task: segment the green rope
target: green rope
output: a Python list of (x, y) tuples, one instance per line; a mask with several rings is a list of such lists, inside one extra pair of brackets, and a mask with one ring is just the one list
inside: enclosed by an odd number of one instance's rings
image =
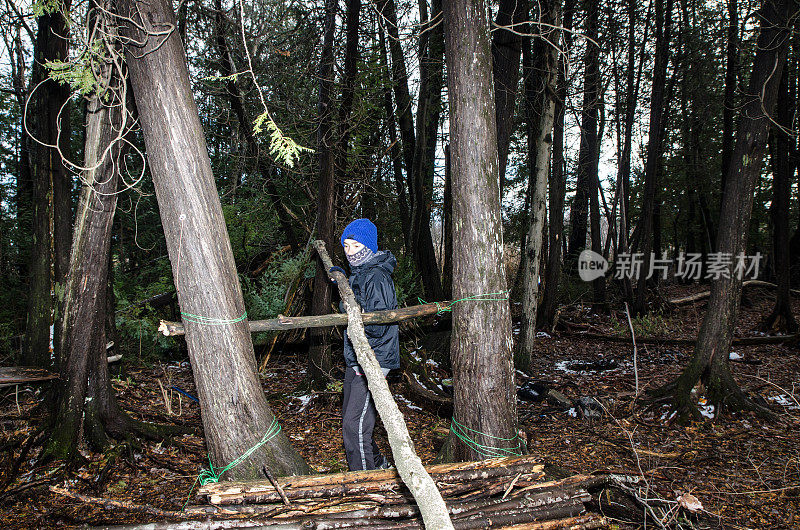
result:
[(507, 447), (503, 447), (484, 445), (477, 442), (471, 438), (469, 433), (475, 433), (502, 442), (512, 442), (518, 439), (517, 433), (511, 438), (504, 438), (491, 435), (472, 429), (461, 424), (453, 418), (451, 420), (451, 432), (468, 446), (481, 455), (490, 458), (512, 456), (522, 456), (522, 450), (520, 442), (515, 446)]
[(247, 318), (247, 311), (243, 315), (235, 319), (219, 319), (197, 315), (185, 312), (181, 312), (184, 321), (205, 325), (226, 325), (241, 322)]
[(218, 472), (214, 469), (210, 454), (208, 455), (209, 461), (209, 468), (201, 471), (193, 483), (186, 501), (183, 508), (184, 510), (188, 503), (195, 486), (199, 482), (201, 487), (209, 483), (217, 483), (225, 472), (235, 467), (248, 458), (251, 454), (278, 435), (281, 431), (281, 427), (276, 418), (273, 417), (272, 423), (260, 441), (246, 451)]
[[(452, 311), (452, 307), (456, 304), (460, 302), (473, 300), (476, 301), (505, 301), (509, 299), (508, 290), (500, 291), (499, 292), (480, 294), (467, 297), (452, 301), (448, 304), (442, 306), (440, 302), (431, 302), (436, 304), (438, 310), (437, 315)], [(424, 301), (422, 298), (418, 298), (420, 305), (427, 305), (429, 302)], [(496, 296), (502, 296), (506, 295), (501, 298), (490, 298)]]

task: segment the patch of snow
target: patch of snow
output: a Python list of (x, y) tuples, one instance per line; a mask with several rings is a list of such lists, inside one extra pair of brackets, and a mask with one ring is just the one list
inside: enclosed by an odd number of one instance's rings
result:
[(768, 397), (769, 400), (773, 401), (777, 404), (786, 407), (790, 410), (800, 410), (800, 406), (796, 400), (792, 397), (787, 396), (784, 394)]
[(439, 367), (439, 364), (434, 360), (429, 358), (429, 359), (426, 360), (426, 364), (436, 367)]
[(551, 335), (546, 332), (540, 331), (536, 333), (536, 338), (552, 338)]
[(737, 352), (732, 352), (734, 351), (730, 352), (729, 357), (730, 360), (739, 360), (743, 359), (743, 356)]
[(307, 395), (298, 396), (294, 396), (295, 399), (300, 401), (301, 406), (298, 412), (303, 412), (306, 408), (313, 397), (313, 394), (305, 394)]
[(414, 404), (403, 396), (399, 394), (398, 394), (394, 396), (396, 401), (400, 402), (407, 406), (408, 408), (413, 410), (422, 411), (422, 409)]
[(566, 411), (569, 416), (573, 417), (577, 417), (578, 415), (577, 410), (573, 407)]
[(715, 416), (715, 406), (707, 402), (706, 398), (700, 398), (698, 404), (698, 408), (701, 415), (712, 420)]

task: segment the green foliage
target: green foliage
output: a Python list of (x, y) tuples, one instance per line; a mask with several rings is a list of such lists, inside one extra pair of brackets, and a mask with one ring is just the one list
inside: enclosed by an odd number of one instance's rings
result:
[(59, 0), (36, 0), (31, 6), (31, 11), (36, 18), (59, 11), (63, 11), (63, 3)]
[[(249, 277), (245, 275), (240, 275), (240, 280), (249, 320), (261, 320), (272, 319), (285, 310), (287, 289), (291, 288), (297, 278), (312, 278), (315, 273), (314, 263), (307, 259), (307, 254), (302, 252), (295, 256), (288, 256), (282, 259), (276, 259), (265, 272), (255, 279)], [(256, 333), (253, 338), (256, 342), (263, 341), (269, 333)]]
[(398, 263), (393, 275), (393, 279), (399, 308), (405, 306), (408, 300), (414, 300), (422, 294), (421, 281), (412, 257), (404, 255), (397, 256)]
[(254, 120), (254, 132), (259, 135), (266, 128), (270, 133), (270, 141), (269, 150), (271, 155), (291, 168), (292, 168), (299, 159), (301, 153), (306, 152), (313, 152), (313, 149), (302, 146), (296, 143), (293, 139), (283, 135), (280, 129), (270, 117), (269, 113), (265, 111)]
[[(665, 336), (669, 334), (671, 329), (669, 323), (660, 312), (653, 312), (646, 314), (630, 318), (636, 337), (650, 337)], [(629, 336), (630, 331), (626, 317), (620, 320), (612, 320), (612, 326), (615, 334), (622, 336)]]

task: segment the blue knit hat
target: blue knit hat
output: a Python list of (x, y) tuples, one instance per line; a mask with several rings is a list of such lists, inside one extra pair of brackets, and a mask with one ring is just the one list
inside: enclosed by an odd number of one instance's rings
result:
[(352, 239), (362, 244), (374, 252), (378, 252), (377, 232), (377, 228), (369, 219), (361, 218), (351, 222), (344, 230), (340, 240), (343, 246), (345, 239)]

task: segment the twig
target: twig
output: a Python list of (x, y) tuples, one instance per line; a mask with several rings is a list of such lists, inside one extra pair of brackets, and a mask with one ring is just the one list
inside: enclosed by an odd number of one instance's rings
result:
[(522, 473), (518, 473), (511, 482), (505, 491), (501, 499), (505, 499), (509, 494), (513, 488), (516, 483), (522, 475)]
[(629, 303), (625, 302), (625, 309), (628, 323), (631, 334), (631, 337), (633, 345), (633, 358), (635, 381), (635, 394), (637, 398), (639, 394), (638, 360), (638, 353), (635, 334), (630, 315), (628, 304)]
[(284, 504), (288, 506), (291, 504), (284, 491), (273, 475), (265, 465), (261, 468), (263, 472), (273, 486), (278, 492)]

